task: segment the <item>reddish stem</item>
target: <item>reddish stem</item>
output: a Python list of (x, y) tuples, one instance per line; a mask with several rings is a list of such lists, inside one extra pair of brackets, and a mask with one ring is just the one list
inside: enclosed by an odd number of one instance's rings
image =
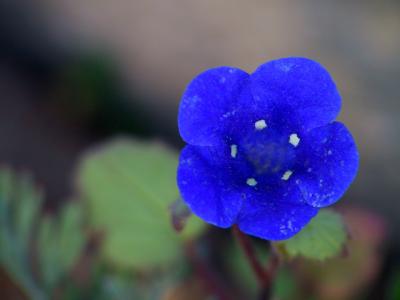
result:
[(236, 224), (233, 228), (233, 232), (238, 241), (241, 248), (248, 260), (251, 267), (252, 267), (253, 271), (256, 276), (260, 286), (260, 299), (270, 299), (271, 297), (272, 284), (279, 266), (279, 257), (271, 247), (270, 257), (267, 265), (265, 269), (262, 264), (257, 257), (255, 250), (252, 244), (250, 238), (240, 230)]
[(233, 228), (233, 232), (238, 241), (239, 244), (247, 258), (261, 286), (265, 286), (264, 285), (268, 278), (267, 272), (266, 271), (263, 267), (261, 263), (258, 259), (255, 252), (254, 248), (248, 236), (241, 232), (237, 225), (236, 224)]

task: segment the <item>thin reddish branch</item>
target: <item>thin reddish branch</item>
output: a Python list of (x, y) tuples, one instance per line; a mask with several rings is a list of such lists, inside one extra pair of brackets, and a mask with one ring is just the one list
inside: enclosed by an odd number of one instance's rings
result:
[(269, 277), (266, 271), (263, 267), (261, 262), (258, 259), (253, 246), (249, 237), (242, 232), (240, 230), (236, 224), (233, 228), (233, 232), (239, 243), (239, 244), (247, 258), (259, 282), (260, 286), (264, 286), (267, 281), (268, 281)]
[(266, 268), (269, 279), (270, 284), (274, 283), (272, 282), (279, 268), (281, 261), (281, 257), (278, 255), (277, 250), (276, 248), (271, 245), (270, 250), (270, 256)]
[(260, 295), (259, 299), (270, 299), (272, 295), (272, 285), (277, 271), (279, 267), (280, 260), (278, 255), (277, 255), (272, 247), (271, 248), (270, 256), (268, 261), (268, 265), (264, 268), (262, 264), (257, 257), (255, 250), (253, 246), (249, 237), (245, 234), (235, 225), (233, 228), (233, 232), (238, 241), (240, 246), (248, 260), (251, 267), (256, 276), (260, 286)]
[(267, 277), (263, 287), (262, 288), (260, 292), (260, 295), (259, 299), (262, 300), (267, 299), (271, 299), (272, 297), (274, 279), (275, 279), (280, 263), (280, 258), (276, 251), (274, 247), (270, 247), (270, 255), (267, 263), (266, 270)]

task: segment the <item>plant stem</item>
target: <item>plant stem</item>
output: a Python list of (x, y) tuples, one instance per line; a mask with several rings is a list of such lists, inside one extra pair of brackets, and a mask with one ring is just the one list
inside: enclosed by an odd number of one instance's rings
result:
[(240, 231), (240, 229), (235, 225), (233, 228), (233, 232), (241, 248), (248, 260), (261, 286), (264, 286), (268, 276), (266, 271), (263, 267), (261, 263), (258, 259), (256, 255), (255, 250), (250, 240), (247, 235)]
[(270, 249), (270, 255), (267, 263), (266, 270), (267, 277), (264, 285), (261, 290), (259, 299), (261, 300), (266, 299), (271, 299), (273, 295), (272, 294), (272, 286), (278, 270), (279, 268), (280, 262), (280, 258), (277, 254), (275, 249), (271, 246)]
[(276, 274), (279, 264), (279, 258), (271, 246), (270, 258), (269, 256), (268, 265), (264, 268), (257, 256), (254, 248), (249, 237), (241, 231), (236, 224), (233, 228), (233, 233), (236, 238), (250, 265), (253, 271), (256, 276), (260, 286), (260, 295), (259, 299), (270, 299), (272, 295), (272, 284)]

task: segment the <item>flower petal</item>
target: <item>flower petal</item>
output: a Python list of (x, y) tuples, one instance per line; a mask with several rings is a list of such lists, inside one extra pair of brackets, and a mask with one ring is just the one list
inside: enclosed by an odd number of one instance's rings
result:
[(288, 185), (288, 189), (281, 189), (268, 193), (247, 193), (238, 221), (239, 228), (244, 232), (250, 235), (260, 238), (273, 241), (288, 239), (300, 231), (317, 213), (318, 209), (302, 202), (302, 195), (295, 185)]
[(303, 152), (304, 158), (300, 159), (305, 162), (304, 171), (296, 180), (301, 191), (306, 201), (311, 205), (315, 207), (324, 207), (332, 204), (338, 200), (348, 188), (354, 179), (358, 169), (359, 157), (355, 143), (351, 134), (343, 124), (339, 122), (335, 122), (328, 125), (314, 129), (307, 134), (304, 138), (304, 143), (308, 148)]
[(251, 76), (251, 87), (255, 103), (256, 110), (264, 112), (265, 117), (281, 122), (286, 126), (303, 131), (324, 125), (334, 120), (340, 111), (341, 101), (339, 93), (332, 78), (325, 68), (318, 63), (306, 58), (301, 58), (291, 57), (270, 61), (260, 66)]
[(192, 146), (188, 145), (182, 150), (177, 175), (177, 182), (182, 197), (190, 208), (192, 212), (210, 224), (224, 228), (230, 227), (235, 221), (242, 204), (241, 194), (237, 192), (236, 186), (230, 173), (230, 169), (226, 167), (226, 164), (218, 152), (209, 147)]
[(178, 120), (178, 125), (181, 136), (188, 144), (206, 146), (214, 145), (220, 141), (220, 136), (226, 129), (229, 123), (230, 118), (234, 116), (238, 110), (236, 104), (249, 75), (245, 72), (239, 69), (231, 67), (217, 67), (206, 71), (194, 78), (187, 88), (182, 98), (179, 109)]

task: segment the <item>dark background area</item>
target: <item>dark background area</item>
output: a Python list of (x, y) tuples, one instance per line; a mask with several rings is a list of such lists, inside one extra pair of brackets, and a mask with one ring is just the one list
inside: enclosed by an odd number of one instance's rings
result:
[(361, 161), (358, 177), (343, 199), (344, 203), (363, 206), (381, 215), (387, 220), (390, 235), (388, 247), (398, 254), (400, 222), (400, 188), (399, 89), (400, 67), (400, 2), (396, 1), (211, 1), (182, 1), (174, 0), (154, 1), (126, 0), (104, 1), (3, 1), (0, 7), (0, 162), (21, 169), (31, 170), (46, 189), (48, 206), (52, 208), (70, 195), (74, 170), (78, 156), (89, 147), (112, 136), (126, 134), (164, 140), (178, 148), (182, 145), (177, 131), (176, 118), (180, 95), (191, 78), (204, 69), (219, 65), (232, 65), (251, 71), (264, 61), (287, 56), (305, 56), (319, 61), (329, 69), (342, 93), (343, 107), (340, 118), (350, 128), (359, 146)]

